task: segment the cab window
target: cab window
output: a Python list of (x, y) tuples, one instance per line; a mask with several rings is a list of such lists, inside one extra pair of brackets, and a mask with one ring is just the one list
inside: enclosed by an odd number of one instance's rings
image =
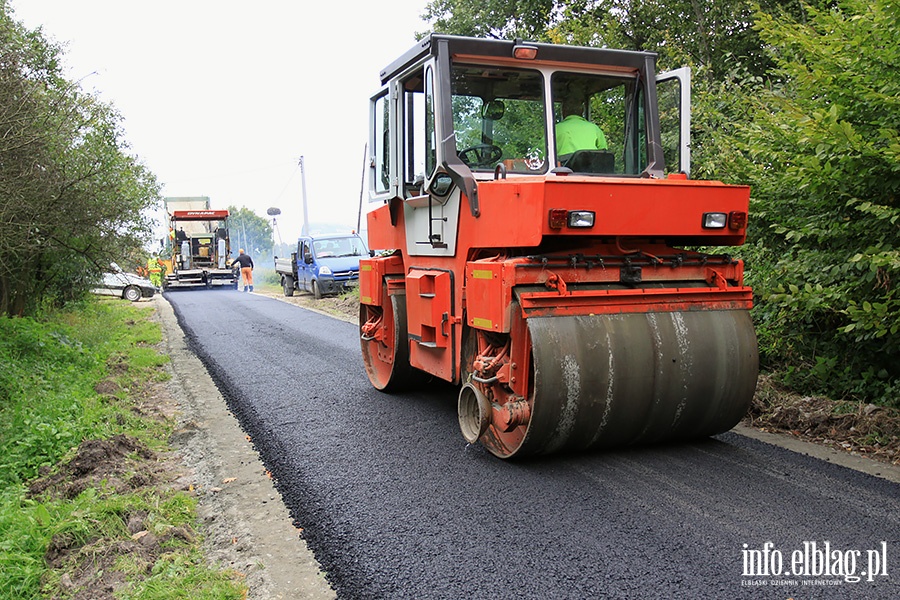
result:
[(391, 149), (390, 140), (390, 108), (386, 91), (373, 100), (372, 117), (372, 138), (370, 142), (372, 149), (371, 176), (372, 186), (376, 194), (387, 193), (390, 189), (390, 153)]
[(602, 174), (637, 175), (646, 164), (646, 150), (642, 103), (637, 78), (579, 73), (555, 72), (551, 78), (555, 131), (555, 165), (568, 167), (576, 172)]
[(433, 172), (435, 165), (434, 121), (432, 97), (431, 71), (421, 68), (403, 80), (401, 85), (402, 93), (401, 109), (403, 128), (403, 178), (406, 197), (421, 195), (424, 180)]
[(543, 79), (539, 71), (458, 64), (453, 66), (451, 78), (452, 112), (457, 154), (473, 171), (492, 170), (501, 163), (511, 173), (541, 173), (547, 170), (547, 143), (545, 131)]

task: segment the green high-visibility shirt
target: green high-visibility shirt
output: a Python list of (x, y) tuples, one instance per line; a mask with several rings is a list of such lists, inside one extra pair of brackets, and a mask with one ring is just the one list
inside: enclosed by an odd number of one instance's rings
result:
[(605, 136), (600, 128), (595, 124), (578, 115), (570, 115), (556, 125), (556, 147), (557, 155), (567, 155), (579, 150), (604, 150), (608, 148)]

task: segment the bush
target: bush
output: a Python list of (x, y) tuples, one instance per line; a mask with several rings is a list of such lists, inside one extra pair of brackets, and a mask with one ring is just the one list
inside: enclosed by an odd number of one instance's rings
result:
[(760, 300), (754, 311), (764, 362), (783, 371), (785, 382), (807, 391), (898, 406), (900, 402), (900, 300), (896, 283), (900, 277), (900, 85), (894, 70), (900, 62), (900, 48), (893, 34), (900, 25), (900, 6), (882, 1), (844, 0), (831, 10), (810, 9), (806, 24), (759, 13), (757, 27), (763, 40), (771, 47), (777, 67), (772, 84), (748, 77), (737, 97), (747, 115), (733, 124), (731, 177), (752, 185), (754, 198), (751, 244), (747, 247), (748, 277)]

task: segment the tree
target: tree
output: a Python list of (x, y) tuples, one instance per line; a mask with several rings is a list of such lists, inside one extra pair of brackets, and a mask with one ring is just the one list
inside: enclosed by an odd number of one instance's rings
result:
[(229, 206), (229, 226), (232, 249), (236, 255), (237, 249), (242, 248), (259, 262), (263, 262), (266, 257), (271, 258), (274, 244), (273, 229), (271, 221), (254, 213), (244, 206), (238, 209), (234, 206)]
[(702, 69), (705, 77), (712, 81), (719, 79), (732, 68), (736, 61), (753, 74), (762, 76), (772, 64), (753, 25), (753, 15), (757, 5), (766, 10), (780, 9), (800, 15), (800, 5), (794, 0), (735, 1), (711, 0), (489, 0), (478, 2), (467, 0), (432, 0), (427, 6), (424, 18), (432, 22), (435, 31), (460, 35), (509, 39), (517, 37), (546, 42), (658, 52), (664, 69), (687, 65)]
[(156, 179), (134, 157), (127, 154), (116, 110), (81, 91), (77, 84), (67, 81), (60, 73), (61, 50), (43, 38), (39, 29), (31, 32), (12, 19), (7, 0), (0, 0), (0, 314), (20, 315), (37, 310), (46, 302), (61, 303), (81, 296), (109, 263), (142, 244), (151, 234), (146, 210), (160, 200)]
[(754, 215), (761, 271), (753, 282), (763, 301), (756, 311), (763, 349), (770, 361), (781, 361), (794, 383), (840, 396), (900, 404), (900, 298), (897, 287), (900, 271), (900, 83), (896, 75), (900, 66), (900, 47), (895, 34), (900, 26), (900, 6), (890, 0), (842, 0), (829, 10), (809, 7), (806, 23), (760, 12), (756, 25), (764, 42), (770, 46), (777, 67), (771, 82), (757, 82), (746, 96), (747, 116), (735, 129), (735, 173), (753, 185), (756, 208)]
[(546, 32), (554, 14), (554, 9), (558, 3), (553, 0), (487, 0), (479, 2), (468, 0), (433, 0), (427, 5), (423, 19), (433, 23), (434, 31), (445, 33), (478, 37), (493, 37), (507, 39), (518, 37), (534, 40), (546, 40)]

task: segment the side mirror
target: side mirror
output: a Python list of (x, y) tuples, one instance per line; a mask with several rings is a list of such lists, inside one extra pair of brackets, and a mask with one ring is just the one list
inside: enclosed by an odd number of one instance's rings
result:
[(453, 185), (453, 181), (450, 175), (446, 173), (438, 173), (432, 183), (429, 189), (431, 194), (440, 197), (446, 196), (449, 192)]
[(304, 262), (307, 264), (311, 264), (313, 263), (313, 259), (312, 255), (308, 254), (306, 256), (305, 254)]

